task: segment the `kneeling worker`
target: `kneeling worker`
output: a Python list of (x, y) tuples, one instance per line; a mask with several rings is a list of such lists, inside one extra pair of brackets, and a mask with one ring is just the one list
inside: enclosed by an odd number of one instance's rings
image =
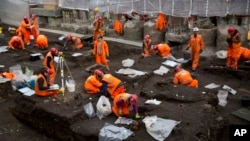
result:
[(102, 83), (98, 78), (96, 74), (101, 74), (102, 72), (101, 73), (99, 69), (96, 69), (92, 75), (91, 75), (85, 80), (84, 85), (85, 92), (89, 94), (95, 94), (99, 93), (102, 86)]
[(14, 49), (25, 49), (24, 44), (24, 43), (21, 37), (17, 36), (13, 36), (8, 43), (9, 47), (9, 48)]
[(48, 39), (45, 35), (39, 34), (41, 35), (38, 35), (36, 40), (37, 44), (37, 47), (40, 49), (47, 49), (48, 47)]
[(37, 76), (35, 86), (35, 94), (39, 96), (56, 96), (58, 91), (59, 90), (50, 90), (50, 86), (47, 80), (49, 79), (49, 75), (52, 73), (53, 73), (51, 69), (47, 68), (43, 68), (42, 72)]
[(153, 46), (155, 47), (153, 47), (155, 51), (156, 51), (158, 55), (164, 58), (166, 58), (170, 59), (175, 60), (175, 58), (176, 57), (172, 56), (171, 51), (171, 49), (167, 43), (161, 43), (159, 44)]
[(74, 49), (79, 49), (83, 48), (83, 44), (80, 38), (78, 37), (73, 36), (69, 34), (68, 36), (67, 34), (67, 38), (65, 43), (64, 46), (65, 48), (68, 44), (69, 45)]
[(175, 68), (176, 74), (174, 75), (173, 82), (173, 83), (176, 88), (176, 85), (181, 84), (187, 86), (198, 88), (198, 82), (197, 80), (192, 78), (191, 73), (186, 70), (182, 68), (180, 67), (182, 66), (177, 65)]
[(118, 117), (126, 116), (129, 115), (130, 108), (128, 107), (132, 106), (133, 108), (134, 114), (135, 112), (135, 117), (136, 119), (140, 118), (140, 116), (138, 112), (138, 105), (137, 107), (138, 100), (138, 96), (136, 94), (122, 93), (118, 95), (114, 98), (112, 110), (114, 114)]

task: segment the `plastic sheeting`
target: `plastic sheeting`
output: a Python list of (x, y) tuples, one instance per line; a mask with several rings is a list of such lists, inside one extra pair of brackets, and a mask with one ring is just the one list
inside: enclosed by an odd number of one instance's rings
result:
[(179, 17), (188, 17), (191, 15), (195, 15), (207, 17), (218, 16), (222, 17), (228, 15), (249, 15), (250, 13), (249, 6), (250, 8), (250, 0), (238, 1), (240, 0), (83, 0), (79, 1), (65, 0), (59, 0), (59, 7), (73, 9), (92, 9), (98, 6), (101, 12), (108, 11), (112, 11), (115, 13), (123, 13), (133, 11), (140, 12), (138, 13), (153, 14), (157, 13), (161, 11), (167, 15)]
[(0, 9), (0, 18), (2, 22), (7, 24), (15, 26), (19, 26), (21, 21), (22, 20), (24, 16), (28, 16), (29, 14), (29, 5), (28, 0), (1, 0)]

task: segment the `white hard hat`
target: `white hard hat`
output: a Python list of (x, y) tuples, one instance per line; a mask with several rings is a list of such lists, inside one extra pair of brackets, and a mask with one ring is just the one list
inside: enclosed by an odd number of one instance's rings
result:
[(199, 31), (199, 28), (195, 27), (194, 26), (193, 31)]

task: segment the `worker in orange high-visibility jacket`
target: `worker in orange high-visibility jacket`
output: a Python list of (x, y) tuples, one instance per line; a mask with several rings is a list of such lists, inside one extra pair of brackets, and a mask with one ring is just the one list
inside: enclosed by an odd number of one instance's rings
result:
[(151, 48), (152, 42), (151, 38), (150, 40), (150, 35), (148, 34), (147, 33), (144, 37), (143, 43), (142, 46), (142, 54), (140, 54), (144, 57), (148, 57), (149, 56), (153, 53), (153, 49)]
[(39, 34), (38, 23), (35, 13), (34, 15), (33, 13), (30, 19), (31, 29), (31, 33), (33, 36), (35, 41), (37, 41), (37, 38)]
[(140, 116), (138, 112), (138, 96), (135, 94), (126, 93), (122, 93), (116, 96), (115, 97), (113, 103), (112, 110), (114, 114), (118, 117), (121, 117), (129, 115), (130, 111), (130, 106), (134, 107), (133, 108), (133, 112), (135, 113), (135, 118), (138, 119), (140, 118)]
[(31, 25), (29, 21), (27, 16), (25, 16), (21, 22), (20, 26), (19, 27), (19, 33), (20, 31), (19, 35), (22, 35), (24, 39), (23, 39), (25, 44), (28, 45), (30, 45), (30, 39), (31, 29)]
[(37, 46), (37, 48), (42, 49), (47, 49), (48, 47), (48, 38), (44, 35), (40, 34), (40, 36), (39, 34), (36, 40)]
[(48, 81), (47, 81), (49, 78), (49, 76), (52, 72), (52, 70), (48, 68), (43, 68), (42, 72), (37, 76), (35, 84), (35, 94), (38, 96), (56, 96), (58, 91), (59, 90), (49, 90), (50, 86)]
[(69, 34), (68, 33), (66, 41), (65, 46), (68, 45), (69, 45), (74, 49), (82, 49), (83, 48), (83, 44), (80, 38), (78, 37), (73, 36)]
[(233, 49), (233, 51), (231, 63), (231, 68), (235, 69), (236, 71), (238, 68), (238, 62), (241, 61), (250, 61), (250, 49), (243, 47), (238, 47), (240, 48)]
[(54, 84), (54, 80), (56, 75), (56, 69), (54, 61), (54, 57), (58, 55), (58, 51), (57, 49), (53, 47), (54, 48), (51, 48), (49, 52), (48, 52), (44, 58), (43, 62), (43, 66), (47, 68), (50, 68), (52, 72), (50, 73), (50, 77), (49, 77), (50, 79), (49, 84), (52, 85)]
[(14, 49), (25, 49), (24, 44), (24, 43), (21, 37), (17, 36), (13, 36), (8, 43), (9, 47), (9, 48)]
[(101, 90), (103, 94), (103, 95), (108, 96), (112, 96), (110, 97), (114, 99), (115, 96), (125, 92), (125, 86), (123, 82), (118, 78), (110, 74), (105, 74), (100, 70), (95, 70), (95, 75), (97, 75), (99, 80), (101, 81), (103, 86), (102, 86)]
[(157, 20), (155, 26), (156, 29), (161, 31), (166, 29), (168, 24), (166, 16), (165, 17), (164, 13), (160, 12), (158, 14)]
[(240, 53), (241, 42), (240, 39), (240, 35), (239, 31), (232, 26), (231, 25), (228, 29), (228, 36), (227, 40), (228, 44), (227, 55), (227, 59), (226, 66), (229, 68), (236, 69), (237, 71), (237, 65), (236, 61), (240, 58), (241, 54)]
[(104, 35), (104, 30), (103, 29), (104, 25), (104, 21), (102, 17), (103, 16), (98, 16), (97, 20), (96, 18), (93, 24), (94, 29), (92, 30), (94, 30), (93, 33), (93, 39), (96, 40), (99, 34), (100, 35)]
[(171, 49), (167, 43), (162, 43), (158, 44), (153, 46), (153, 47), (155, 51), (156, 51), (158, 55), (164, 58), (175, 59), (175, 58), (176, 57), (172, 56), (171, 51)]
[(94, 41), (93, 55), (95, 55), (96, 61), (96, 63), (101, 65), (105, 65), (106, 69), (109, 70), (110, 70), (108, 63), (107, 58), (109, 55), (109, 48), (107, 43), (104, 39), (103, 41), (103, 37), (102, 35), (98, 35), (98, 39)]
[(114, 23), (113, 27), (115, 32), (120, 35), (123, 34), (123, 26), (120, 20), (118, 19), (117, 18), (114, 22)]
[(192, 78), (192, 77), (189, 71), (188, 71), (184, 69), (180, 67), (182, 66), (177, 65), (175, 68), (176, 73), (175, 74), (173, 79), (173, 83), (175, 87), (179, 84), (192, 87), (197, 88), (198, 88), (198, 80)]
[(191, 48), (192, 66), (192, 71), (195, 71), (198, 66), (200, 57), (200, 52), (201, 54), (204, 49), (204, 43), (202, 35), (198, 33), (199, 31), (200, 30), (196, 27), (194, 27), (193, 30), (194, 34), (192, 35), (191, 36), (191, 37), (188, 44), (186, 49), (189, 50), (187, 49)]
[(96, 74), (101, 73), (96, 71), (101, 71), (98, 69), (96, 69), (94, 73), (89, 76), (85, 81), (83, 86), (85, 90), (86, 93), (91, 94), (95, 94), (100, 93), (100, 90), (102, 86), (102, 83), (98, 78)]
[(11, 79), (11, 80), (15, 78), (15, 74), (12, 72), (4, 72), (0, 74), (0, 76), (4, 78)]

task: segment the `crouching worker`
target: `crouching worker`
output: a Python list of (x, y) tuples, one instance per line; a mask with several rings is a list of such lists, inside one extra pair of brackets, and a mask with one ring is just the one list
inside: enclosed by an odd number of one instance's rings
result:
[(99, 80), (97, 75), (95, 74), (98, 74), (103, 73), (98, 69), (96, 69), (92, 75), (91, 75), (85, 80), (84, 85), (85, 92), (89, 94), (95, 94), (100, 93), (100, 88), (101, 90), (102, 84), (100, 80)]
[(95, 75), (97, 75), (99, 80), (101, 81), (103, 86), (102, 86), (101, 90), (102, 92), (105, 96), (109, 96), (110, 95), (113, 100), (117, 94), (118, 96), (120, 93), (124, 93), (125, 91), (125, 86), (123, 82), (121, 80), (110, 74), (105, 74), (100, 70), (98, 69), (94, 71), (95, 73)]
[(67, 45), (71, 46), (75, 51), (75, 49), (79, 49), (83, 48), (83, 44), (80, 38), (78, 37), (73, 36), (69, 34), (68, 36), (67, 34), (67, 38), (66, 41), (64, 45), (64, 47), (65, 49)]
[(52, 72), (53, 73), (51, 69), (47, 68), (43, 68), (42, 72), (37, 76), (35, 84), (35, 94), (39, 96), (57, 96), (57, 94), (58, 90), (50, 90), (50, 86), (48, 82), (49, 78), (49, 76)]
[(150, 38), (150, 35), (148, 34), (147, 33), (144, 37), (144, 38), (142, 46), (142, 51), (141, 55), (144, 57), (148, 57), (149, 56), (153, 53), (153, 49), (151, 49), (152, 41)]
[(198, 88), (198, 81), (195, 79), (193, 79), (189, 71), (188, 71), (184, 69), (180, 67), (182, 66), (177, 65), (175, 68), (176, 74), (174, 75), (173, 82), (173, 83), (176, 88), (176, 85), (181, 84), (187, 86)]
[(24, 43), (21, 37), (17, 36), (13, 36), (8, 43), (9, 47), (9, 48), (14, 49), (25, 49), (24, 44)]
[(175, 60), (176, 59), (173, 55), (172, 57), (171, 50), (171, 49), (167, 43), (160, 43), (162, 44), (154, 45), (154, 47), (153, 47), (155, 51), (156, 51), (158, 55), (164, 58), (169, 58), (167, 59)]
[(36, 40), (37, 44), (36, 46), (38, 47), (36, 48), (43, 49), (47, 49), (48, 47), (48, 38), (44, 35), (40, 34), (40, 36), (39, 34)]
[(130, 111), (130, 106), (134, 107), (133, 108), (134, 114), (135, 112), (135, 117), (136, 119), (140, 118), (140, 116), (138, 112), (138, 105), (137, 107), (138, 101), (138, 96), (136, 94), (122, 93), (118, 95), (114, 98), (112, 110), (114, 114), (118, 117), (128, 116)]

